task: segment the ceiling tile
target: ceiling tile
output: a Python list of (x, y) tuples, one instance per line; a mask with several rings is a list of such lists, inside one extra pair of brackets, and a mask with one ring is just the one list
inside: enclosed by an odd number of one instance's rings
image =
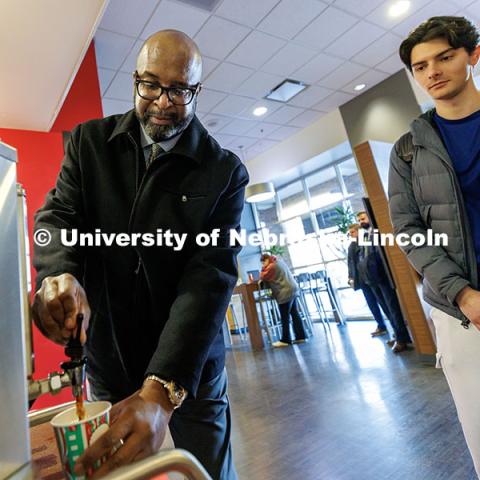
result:
[(98, 74), (100, 86), (101, 93), (102, 97), (104, 93), (110, 84), (112, 80), (116, 73), (116, 71), (102, 68), (98, 68)]
[(218, 66), (219, 62), (218, 60), (212, 59), (208, 57), (203, 56), (202, 59), (202, 82), (206, 81), (205, 80), (216, 67)]
[(280, 76), (276, 76), (268, 73), (257, 71), (239, 86), (236, 92), (241, 95), (249, 96), (255, 98), (263, 97), (284, 80), (284, 77)]
[(287, 124), (291, 120), (297, 116), (305, 110), (300, 108), (290, 106), (286, 105), (280, 108), (275, 112), (267, 116), (268, 122), (280, 124)]
[(230, 143), (236, 139), (236, 135), (232, 135), (224, 134), (216, 132), (214, 136), (215, 140), (219, 143), (222, 148), (225, 148)]
[(287, 39), (291, 39), (328, 6), (320, 0), (282, 0), (257, 27), (258, 29)]
[(196, 35), (195, 40), (199, 47), (202, 54), (211, 57), (222, 60), (246, 37), (251, 30), (249, 28), (212, 15)]
[(381, 62), (394, 53), (398, 52), (398, 49), (403, 38), (388, 32), (363, 50), (355, 55), (354, 61), (372, 67)]
[(211, 133), (219, 132), (223, 128), (233, 120), (230, 117), (218, 115), (208, 114), (202, 119), (202, 123), (205, 128)]
[(126, 101), (130, 101), (131, 105), (133, 104), (133, 81), (132, 76), (133, 75), (121, 72), (118, 72), (108, 88), (105, 93), (105, 97)]
[(248, 68), (225, 62), (223, 62), (213, 71), (205, 82), (205, 85), (209, 88), (217, 90), (236, 93), (238, 88), (253, 72), (253, 70)]
[(352, 58), (355, 54), (359, 52), (386, 33), (383, 29), (367, 22), (361, 21), (355, 25), (340, 37), (325, 50), (324, 52), (344, 58)]
[(472, 18), (477, 21), (480, 20), (480, 1), (476, 1), (470, 5), (466, 8), (467, 18), (471, 19)]
[(135, 43), (135, 39), (130, 37), (107, 31), (98, 29), (95, 35), (95, 49), (97, 64), (100, 67), (108, 68), (117, 70), (124, 61)]
[(420, 9), (417, 12), (410, 16), (393, 28), (393, 31), (405, 38), (409, 33), (412, 30), (425, 20), (433, 16), (442, 15), (442, 16), (453, 15), (458, 10), (457, 6), (448, 1), (442, 0), (434, 0), (434, 1)]
[(215, 14), (228, 19), (254, 28), (264, 16), (277, 4), (279, 0), (244, 0), (240, 1), (236, 0), (224, 0), (215, 12)]
[(384, 2), (386, 0), (362, 0), (361, 5), (361, 9), (359, 8), (359, 4), (358, 0), (335, 0), (334, 6), (338, 8), (346, 11), (356, 16), (360, 17), (364, 17)]
[(243, 135), (256, 124), (256, 122), (240, 119), (235, 119), (220, 131), (223, 134), (229, 134), (238, 136)]
[[(262, 120), (274, 112), (275, 112), (285, 105), (284, 103), (280, 102), (273, 101), (265, 99), (260, 99), (262, 100), (257, 100), (255, 104), (251, 106), (251, 108), (242, 112), (239, 117), (249, 120), (259, 121)], [(262, 116), (254, 116), (253, 111), (258, 107), (267, 107), (267, 112)]]
[(108, 3), (108, 6), (100, 23), (99, 28), (108, 30), (134, 37), (138, 37), (152, 14), (159, 1), (160, 0), (143, 0), (140, 9), (138, 4), (129, 0), (116, 0)]
[(128, 73), (133, 73), (136, 69), (136, 64), (138, 55), (142, 46), (144, 42), (140, 40), (137, 40), (125, 60), (120, 67), (120, 71)]
[(226, 97), (226, 94), (219, 92), (207, 89), (208, 88), (203, 88), (198, 96), (198, 109), (203, 112), (208, 112), (212, 109), (221, 101)]
[(227, 60), (234, 63), (245, 66), (257, 69), (261, 66), (281, 48), (287, 43), (285, 41), (264, 33), (256, 31), (253, 31), (250, 35), (245, 38), (229, 56)]
[[(192, 37), (196, 34), (208, 18), (209, 13), (197, 8), (169, 0), (162, 0), (142, 32), (140, 38), (144, 39), (148, 38), (151, 34), (163, 29), (175, 29), (183, 32)], [(131, 2), (129, 3), (137, 4), (137, 2)]]
[(264, 138), (269, 136), (269, 134), (278, 129), (278, 124), (269, 123), (265, 122), (261, 122), (256, 125), (245, 133), (245, 136), (257, 138)]
[(268, 62), (263, 65), (262, 70), (269, 73), (280, 75), (286, 77), (288, 76), (311, 59), (315, 55), (315, 51), (305, 47), (291, 43), (289, 43), (273, 56)]
[[(475, 7), (475, 3), (474, 1), (472, 5), (472, 0), (453, 0), (453, 3), (457, 5), (459, 8), (463, 8), (468, 6), (473, 7), (471, 6)], [(477, 14), (480, 14), (480, 12), (477, 11)], [(478, 0), (477, 3), (479, 3)]]
[(248, 155), (252, 155), (253, 156), (258, 155), (273, 147), (279, 143), (273, 140), (262, 139), (262, 140), (257, 141), (254, 145), (248, 148)]
[(302, 92), (291, 99), (287, 104), (306, 108), (311, 108), (317, 103), (331, 94), (333, 90), (317, 86), (312, 85)]
[(294, 72), (293, 76), (298, 80), (311, 84), (316, 83), (321, 78), (325, 76), (334, 70), (344, 62), (344, 60), (321, 53), (306, 64)]
[(318, 84), (325, 87), (333, 89), (337, 89), (351, 80), (363, 73), (367, 71), (366, 67), (350, 62), (346, 62), (337, 69), (319, 81)]
[(115, 100), (104, 98), (102, 98), (102, 106), (104, 118), (105, 117), (116, 114), (122, 114), (132, 109), (132, 102), (127, 102), (119, 100)]
[(221, 114), (226, 115), (235, 116), (239, 114), (246, 109), (251, 107), (256, 101), (250, 98), (233, 95), (229, 95), (214, 108), (211, 112), (215, 114)]
[(324, 115), (325, 113), (311, 110), (305, 110), (304, 112), (297, 116), (289, 122), (289, 126), (304, 128), (306, 127)]
[[(342, 90), (346, 91), (347, 93), (351, 92), (358, 95), (364, 93), (368, 89), (379, 83), (389, 76), (388, 74), (371, 69), (366, 72), (342, 87)], [(354, 87), (359, 84), (366, 84), (366, 89), (359, 92), (354, 92)]]
[(239, 137), (238, 137), (229, 144), (230, 147), (239, 149), (240, 148), (247, 149), (258, 141), (258, 139), (250, 137), (245, 137), (241, 136)]
[(349, 94), (339, 91), (337, 91), (325, 99), (318, 103), (315, 107), (320, 110), (327, 112), (329, 112), (342, 105), (355, 97), (353, 94)]
[(378, 7), (365, 17), (365, 19), (382, 27), (386, 29), (390, 29), (401, 22), (424, 6), (432, 0), (412, 0), (412, 7), (400, 16), (396, 17), (391, 17), (388, 12), (392, 4), (391, 1), (386, 1)]
[(376, 65), (375, 68), (378, 70), (391, 74), (395, 73), (404, 68), (404, 64), (401, 61), (398, 53), (395, 53), (382, 62)]
[(301, 131), (301, 128), (299, 128), (291, 126), (283, 126), (279, 128), (278, 128), (273, 132), (268, 135), (268, 138), (271, 139), (275, 140), (282, 141), (300, 131)]
[(316, 49), (321, 50), (358, 22), (357, 18), (333, 7), (329, 7), (324, 11), (311, 23), (295, 37), (295, 41), (309, 45)]

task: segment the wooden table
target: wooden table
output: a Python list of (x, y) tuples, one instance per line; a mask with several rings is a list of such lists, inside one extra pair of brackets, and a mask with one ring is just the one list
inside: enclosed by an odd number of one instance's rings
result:
[(66, 478), (63, 473), (54, 433), (52, 428), (49, 423), (39, 425), (30, 429), (32, 452), (33, 478), (37, 479), (52, 480), (58, 480)]
[(254, 294), (254, 292), (259, 290), (258, 283), (253, 283), (249, 284), (243, 283), (235, 287), (233, 294), (237, 294), (242, 296), (242, 301), (245, 312), (251, 345), (253, 350), (258, 351), (265, 350), (262, 332), (258, 316)]

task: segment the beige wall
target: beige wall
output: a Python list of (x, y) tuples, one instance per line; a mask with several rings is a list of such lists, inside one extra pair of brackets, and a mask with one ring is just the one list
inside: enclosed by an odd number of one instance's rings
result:
[(348, 134), (349, 141), (353, 147), (362, 143), (373, 140), (393, 143), (403, 134), (408, 131), (411, 121), (421, 113), (416, 97), (405, 70), (401, 70), (339, 108)]
[(316, 122), (280, 143), (271, 149), (254, 158), (245, 163), (250, 175), (250, 183), (256, 183), (265, 181), (269, 181), (276, 177), (279, 173), (284, 172), (348, 140), (344, 124), (338, 108), (322, 117)]

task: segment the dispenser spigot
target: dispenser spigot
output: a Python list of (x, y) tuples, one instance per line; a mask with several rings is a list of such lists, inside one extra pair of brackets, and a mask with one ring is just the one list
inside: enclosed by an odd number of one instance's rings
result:
[(83, 314), (79, 313), (77, 316), (77, 328), (76, 335), (72, 335), (65, 349), (65, 355), (70, 358), (70, 360), (62, 363), (61, 367), (67, 374), (71, 382), (73, 394), (76, 398), (83, 398), (83, 387), (85, 379), (85, 367), (87, 362), (83, 346), (80, 341), (81, 328), (83, 320)]

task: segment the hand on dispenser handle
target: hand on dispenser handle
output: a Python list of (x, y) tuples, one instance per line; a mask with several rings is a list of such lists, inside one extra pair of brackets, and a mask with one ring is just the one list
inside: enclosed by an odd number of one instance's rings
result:
[(32, 315), (35, 323), (42, 333), (56, 343), (63, 345), (67, 344), (71, 336), (76, 333), (77, 314), (83, 313), (83, 321), (80, 338), (82, 345), (86, 340), (86, 333), (90, 317), (90, 309), (86, 295), (82, 286), (73, 275), (67, 273), (52, 277), (46, 277), (43, 281), (40, 289), (36, 292), (32, 308)]

